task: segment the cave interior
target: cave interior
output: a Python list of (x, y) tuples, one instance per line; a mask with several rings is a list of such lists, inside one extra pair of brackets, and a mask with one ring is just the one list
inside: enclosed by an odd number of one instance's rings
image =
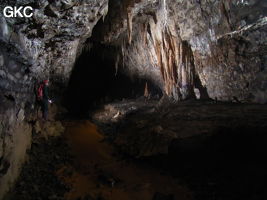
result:
[[(2, 0), (0, 6), (1, 14), (5, 6), (33, 6), (34, 13), (32, 18), (6, 18), (0, 14), (0, 193), (0, 199), (9, 200), (47, 200), (232, 200), (243, 199), (256, 200), (267, 200), (267, 166), (264, 160), (267, 156), (267, 5), (266, 0), (222, 0), (218, 1), (204, 0), (91, 0), (75, 1), (71, 0), (9, 1)], [(48, 78), (48, 93), (53, 103), (48, 104), (48, 120), (44, 116), (44, 100), (37, 101), (36, 88)]]

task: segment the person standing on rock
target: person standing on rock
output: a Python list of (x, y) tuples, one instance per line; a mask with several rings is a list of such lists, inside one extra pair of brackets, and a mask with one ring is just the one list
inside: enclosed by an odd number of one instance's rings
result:
[(49, 99), (48, 92), (48, 90), (49, 80), (44, 80), (43, 83), (41, 83), (39, 87), (37, 92), (38, 94), (37, 93), (38, 100), (40, 103), (42, 112), (42, 116), (44, 120), (48, 120), (48, 104), (53, 102)]

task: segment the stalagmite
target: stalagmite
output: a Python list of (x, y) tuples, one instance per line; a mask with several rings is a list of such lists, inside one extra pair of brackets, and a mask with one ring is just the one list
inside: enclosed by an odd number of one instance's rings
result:
[(148, 85), (146, 81), (144, 92), (144, 97), (148, 98), (149, 96)]

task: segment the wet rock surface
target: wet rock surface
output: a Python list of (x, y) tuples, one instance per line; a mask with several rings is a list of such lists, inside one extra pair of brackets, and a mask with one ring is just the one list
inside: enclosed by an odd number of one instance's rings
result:
[(98, 131), (96, 126), (89, 121), (84, 120), (80, 121), (65, 121), (66, 131), (63, 138), (61, 136), (47, 139), (39, 134), (36, 134), (33, 139), (32, 149), (29, 153), (29, 157), (28, 161), (24, 166), (20, 177), (15, 187), (10, 193), (7, 199), (57, 199), (76, 200), (78, 199), (89, 200), (107, 199), (111, 200), (122, 199), (126, 200), (161, 199), (167, 198), (188, 200), (192, 199), (189, 190), (184, 186), (177, 184), (176, 180), (169, 176), (160, 173), (160, 171), (144, 163), (140, 163), (132, 158), (121, 156), (111, 145), (106, 142), (104, 137)]
[[(111, 116), (109, 123), (107, 119), (102, 121), (100, 115), (105, 114), (103, 117), (108, 115), (107, 110), (98, 113), (98, 119), (108, 138), (124, 153), (137, 157), (144, 162), (163, 171), (165, 173), (178, 179), (180, 184), (187, 186), (192, 192), (194, 199), (204, 200), (211, 199), (265, 199), (267, 195), (264, 187), (267, 176), (266, 171), (266, 165), (263, 159), (267, 156), (266, 145), (267, 141), (266, 134), (266, 106), (258, 105), (254, 104), (246, 105), (236, 103), (208, 102), (203, 102), (187, 101), (176, 104), (166, 102), (162, 105), (155, 104), (154, 108), (149, 107), (145, 110), (141, 102), (135, 102), (134, 107), (141, 108), (115, 124), (115, 130), (110, 128), (110, 124), (114, 124), (114, 120)], [(133, 106), (133, 102), (129, 100), (129, 106), (120, 107), (120, 104), (115, 103), (107, 106), (118, 110), (122, 113), (127, 112), (128, 108)], [(170, 197), (158, 194), (153, 198), (170, 198)], [(112, 116), (118, 111), (114, 111)]]
[(173, 142), (181, 143), (181, 151), (183, 151), (183, 144), (185, 149), (196, 148), (200, 146), (205, 146), (206, 139), (218, 135), (227, 136), (232, 137), (240, 137), (241, 140), (243, 135), (250, 134), (253, 138), (253, 133), (258, 134), (263, 134), (266, 128), (267, 108), (265, 105), (232, 103), (227, 103), (211, 101), (187, 101), (175, 103), (162, 99), (160, 103), (152, 102), (146, 102), (142, 100), (138, 101), (127, 100), (123, 102), (114, 103), (103, 106), (103, 108), (95, 112), (92, 117), (100, 126), (104, 128), (105, 132), (123, 151), (135, 156), (140, 157), (162, 154), (168, 154), (170, 147)]
[(67, 144), (62, 137), (50, 138), (48, 140), (43, 137), (39, 138), (36, 134), (33, 139), (32, 147), (28, 154), (28, 159), (26, 163), (23, 167), (20, 175), (15, 186), (7, 197), (7, 199), (13, 200), (20, 199), (30, 200), (31, 199), (35, 200), (40, 199), (49, 199), (53, 200), (63, 199), (65, 192), (69, 190), (56, 176), (56, 171), (62, 166), (71, 163), (72, 157)]
[(224, 200), (245, 199), (265, 199), (267, 195), (264, 188), (267, 175), (264, 159), (267, 155), (266, 146), (266, 106), (253, 104), (247, 105), (233, 103), (188, 101), (177, 103), (170, 102), (162, 99), (161, 104), (140, 99), (136, 100), (127, 100), (106, 105), (92, 114), (92, 118), (104, 132), (100, 133), (97, 126), (86, 120), (67, 121), (63, 123), (66, 130), (63, 136), (46, 138), (46, 134), (35, 134), (28, 161), (23, 170), (15, 188), (11, 193), (11, 199), (66, 199), (70, 200), (83, 199), (141, 199), (168, 199), (190, 199), (207, 200), (220, 199)]

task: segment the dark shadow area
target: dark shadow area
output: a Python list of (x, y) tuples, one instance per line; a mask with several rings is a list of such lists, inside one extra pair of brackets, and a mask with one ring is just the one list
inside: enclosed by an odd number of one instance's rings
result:
[(88, 110), (98, 106), (99, 105), (116, 100), (120, 100), (124, 98), (137, 98), (144, 95), (144, 91), (146, 82), (150, 90), (151, 96), (161, 95), (161, 90), (152, 84), (150, 81), (136, 77), (131, 78), (121, 72), (119, 69), (116, 74), (115, 64), (113, 55), (116, 51), (116, 49), (98, 44), (94, 44), (92, 51), (84, 51), (77, 60), (69, 82), (68, 88), (65, 97), (65, 105), (72, 114), (85, 114)]
[(187, 185), (197, 200), (240, 200), (238, 199), (260, 200), (267, 199), (267, 191), (265, 187), (267, 184), (267, 165), (265, 161), (267, 154), (267, 137), (265, 133), (266, 127), (252, 128), (244, 127), (226, 128), (219, 129), (217, 134), (210, 137), (202, 136), (179, 140), (174, 141), (169, 149), (169, 156), (158, 156), (144, 160), (161, 169), (166, 173), (176, 177), (183, 184)]

